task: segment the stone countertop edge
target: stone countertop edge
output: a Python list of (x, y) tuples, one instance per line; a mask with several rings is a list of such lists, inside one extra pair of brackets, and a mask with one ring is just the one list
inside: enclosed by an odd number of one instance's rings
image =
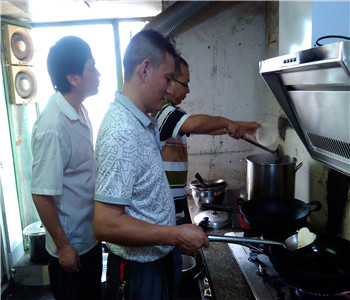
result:
[[(250, 300), (255, 299), (248, 284), (235, 259), (227, 243), (215, 242), (211, 242), (209, 248), (204, 248), (199, 251), (208, 271), (213, 290), (212, 293), (214, 297), (211, 299), (222, 300), (230, 300), (234, 299), (245, 300)], [(188, 197), (188, 207), (193, 224), (194, 217), (201, 211), (195, 204), (190, 194)], [(205, 231), (209, 234), (223, 235), (228, 232), (240, 231), (229, 226), (220, 230), (208, 229)], [(224, 202), (223, 205), (227, 205)]]

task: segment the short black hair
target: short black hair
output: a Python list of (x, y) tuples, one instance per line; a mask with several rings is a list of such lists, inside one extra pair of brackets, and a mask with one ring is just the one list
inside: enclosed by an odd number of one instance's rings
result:
[(185, 65), (188, 69), (189, 66), (186, 60), (182, 57), (178, 55), (178, 56), (175, 57), (175, 65), (173, 78), (176, 79), (183, 75), (181, 71), (181, 64)]
[(161, 64), (165, 63), (166, 53), (168, 53), (174, 57), (176, 57), (177, 53), (174, 45), (161, 34), (157, 31), (148, 29), (144, 29), (138, 33), (132, 38), (127, 47), (125, 52), (123, 61), (124, 69), (124, 77), (125, 81), (130, 80), (136, 68), (136, 66), (146, 59), (149, 59), (152, 64), (155, 68), (159, 68)]
[(74, 36), (66, 36), (57, 41), (55, 45), (50, 48), (47, 60), (47, 66), (49, 75), (54, 89), (63, 93), (70, 92), (71, 86), (66, 77), (69, 74), (82, 75), (85, 65), (87, 60), (92, 57), (92, 53), (89, 45), (82, 39), (78, 37)]

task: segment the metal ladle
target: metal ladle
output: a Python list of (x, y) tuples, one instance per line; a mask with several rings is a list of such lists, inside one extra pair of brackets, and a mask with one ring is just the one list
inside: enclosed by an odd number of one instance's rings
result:
[(283, 156), (284, 155), (282, 146), (280, 145), (278, 145), (276, 150), (271, 150), (271, 149), (264, 146), (251, 139), (247, 137), (246, 139), (242, 139), (256, 146), (261, 148), (262, 149), (271, 153), (274, 155), (276, 161), (279, 161)]
[(201, 186), (201, 187), (205, 188), (209, 187), (208, 186), (204, 181), (200, 174), (199, 173), (195, 173), (195, 175), (194, 175), (198, 182)]
[(255, 238), (251, 238), (237, 237), (229, 236), (211, 235), (207, 235), (209, 241), (214, 242), (223, 242), (237, 244), (245, 243), (252, 244), (256, 244), (275, 245), (282, 246), (287, 249), (290, 250), (295, 250), (294, 247), (288, 248), (290, 246), (284, 243), (271, 240), (261, 239)]
[[(286, 249), (290, 251), (300, 250), (311, 245), (316, 240), (316, 235), (313, 241), (306, 245), (298, 248), (298, 235), (297, 233), (287, 238), (284, 242), (281, 242), (270, 240), (254, 238), (237, 237), (231, 236), (211, 235), (207, 235), (209, 241), (214, 242), (223, 242), (235, 244), (258, 244), (273, 245), (282, 246)], [(205, 216), (197, 225), (203, 228), (205, 228), (208, 222), (209, 218)]]
[(258, 244), (273, 245), (282, 246), (286, 249), (290, 251), (293, 251), (300, 250), (311, 245), (315, 241), (316, 237), (313, 241), (308, 244), (303, 246), (304, 247), (298, 247), (298, 234), (294, 234), (286, 239), (284, 242), (279, 242), (271, 240), (262, 239), (250, 238), (239, 237), (227, 236), (211, 235), (207, 235), (209, 241), (214, 242), (223, 242), (235, 244)]

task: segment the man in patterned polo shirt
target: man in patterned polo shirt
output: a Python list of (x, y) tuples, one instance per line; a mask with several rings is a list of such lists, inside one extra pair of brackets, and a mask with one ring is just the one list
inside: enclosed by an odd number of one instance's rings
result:
[(160, 110), (166, 95), (171, 93), (170, 84), (174, 71), (174, 59), (176, 52), (172, 44), (161, 35), (153, 30), (143, 30), (132, 38), (126, 50), (124, 58), (124, 86), (122, 92), (116, 92), (116, 97), (106, 114), (98, 134), (95, 153), (96, 183), (94, 228), (97, 239), (106, 241), (110, 250), (107, 267), (107, 291), (109, 299), (143, 299), (161, 300), (173, 299), (173, 283), (174, 273), (172, 251), (174, 245), (187, 254), (200, 248), (209, 246), (209, 241), (203, 230), (194, 224), (175, 226), (175, 213), (174, 204), (162, 164), (162, 159), (157, 122), (148, 114)]

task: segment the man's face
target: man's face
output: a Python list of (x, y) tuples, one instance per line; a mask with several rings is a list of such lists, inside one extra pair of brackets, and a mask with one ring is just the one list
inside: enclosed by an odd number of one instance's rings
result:
[(190, 90), (188, 85), (190, 80), (190, 76), (188, 67), (182, 63), (180, 65), (180, 69), (182, 74), (177, 78), (171, 82), (171, 88), (172, 92), (171, 94), (166, 96), (165, 98), (175, 106), (179, 105), (186, 97)]
[(95, 62), (93, 58), (93, 56), (86, 61), (84, 69), (82, 75), (78, 77), (80, 79), (78, 88), (80, 92), (84, 97), (85, 98), (95, 95), (98, 93), (99, 81), (100, 74), (98, 70), (96, 69), (95, 64)]
[(172, 93), (171, 88), (172, 77), (174, 72), (174, 57), (167, 53), (166, 55), (166, 59), (165, 63), (160, 65), (158, 69), (152, 68), (148, 71), (150, 71), (149, 82), (149, 95), (147, 103), (144, 103), (145, 109), (148, 114), (154, 112), (159, 111), (164, 103), (164, 100), (166, 96)]

